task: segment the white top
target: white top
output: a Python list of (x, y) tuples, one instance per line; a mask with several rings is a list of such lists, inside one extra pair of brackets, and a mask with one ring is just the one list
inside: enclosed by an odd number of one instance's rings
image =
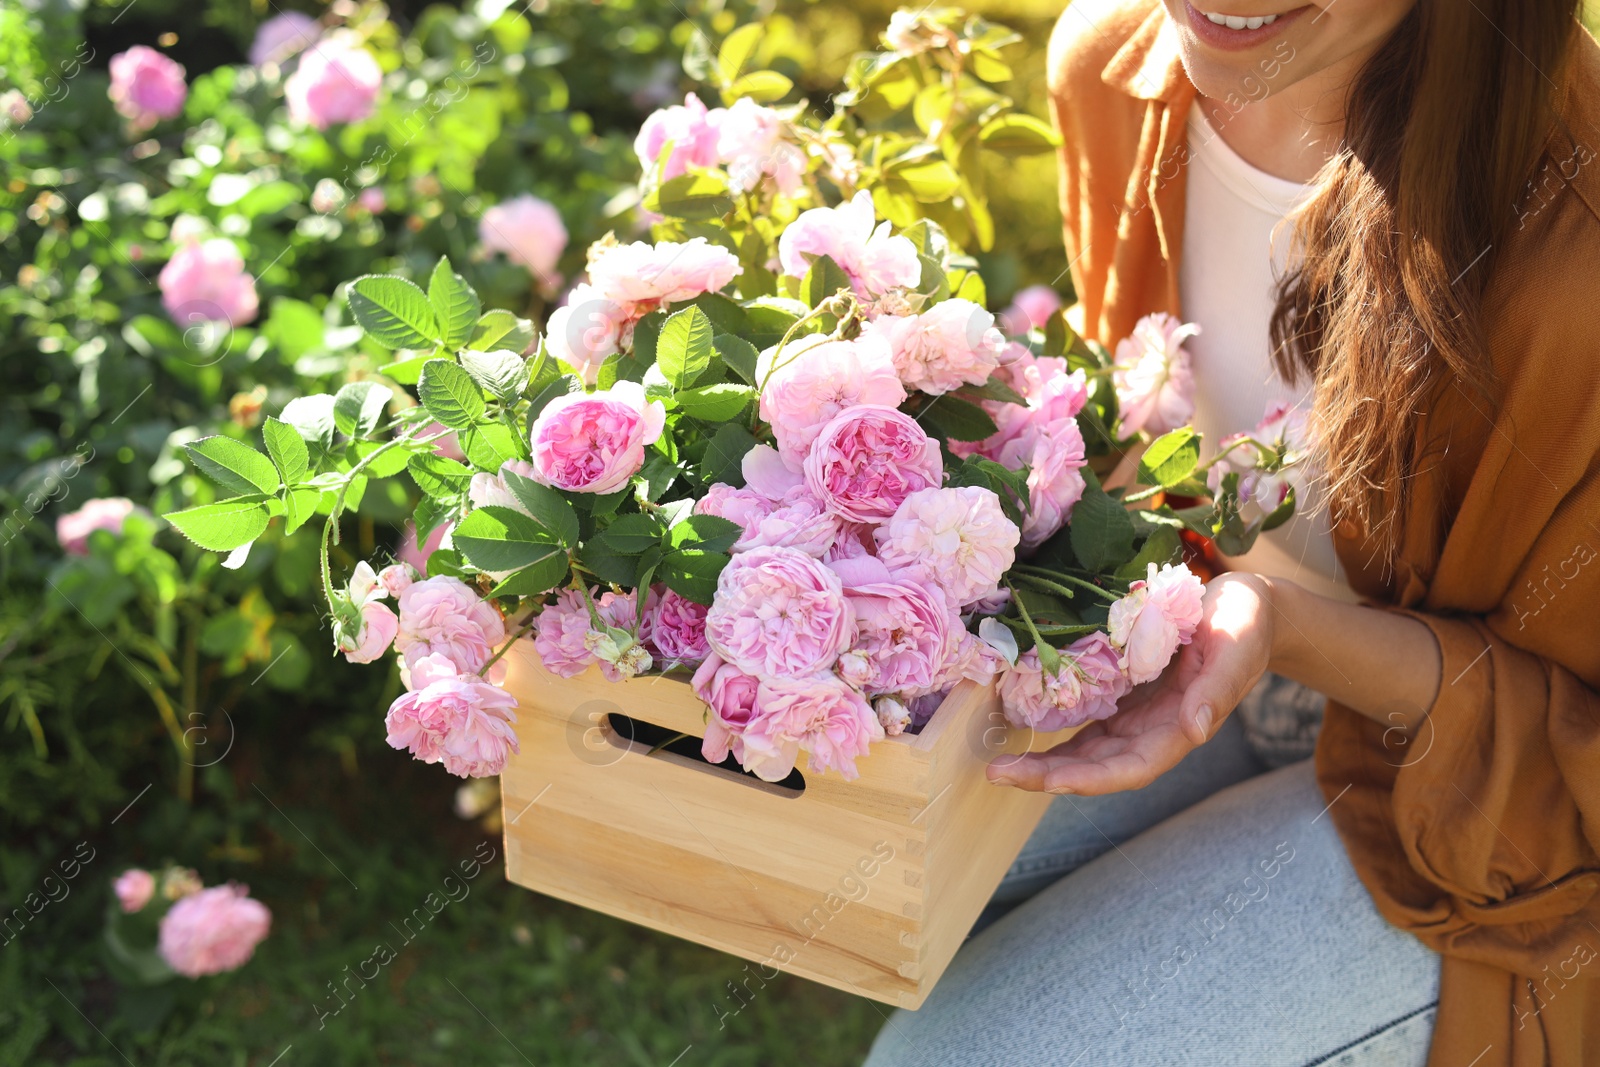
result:
[[(1275, 301), (1275, 283), (1288, 259), (1292, 227), (1285, 217), (1309, 196), (1311, 187), (1269, 175), (1246, 162), (1211, 128), (1197, 101), (1188, 120), (1189, 160), (1183, 248), (1179, 272), (1180, 298), (1185, 320), (1199, 324), (1202, 332), (1185, 344), (1192, 358), (1195, 386), (1195, 425), (1203, 434), (1208, 457), (1224, 436), (1256, 427), (1270, 403), (1284, 400), (1310, 408), (1310, 382), (1291, 389), (1277, 373), (1270, 358), (1269, 322)], [(1260, 537), (1247, 555), (1227, 558), (1229, 567), (1293, 580), (1318, 593), (1349, 601), (1355, 600), (1335, 555), (1326, 509), (1307, 517), (1310, 499), (1301, 499), (1294, 519)]]

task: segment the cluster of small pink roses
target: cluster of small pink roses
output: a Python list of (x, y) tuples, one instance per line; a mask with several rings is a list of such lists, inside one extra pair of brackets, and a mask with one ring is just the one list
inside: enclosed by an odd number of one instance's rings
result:
[(791, 128), (776, 110), (743, 97), (729, 107), (709, 109), (691, 92), (682, 104), (662, 108), (647, 118), (635, 140), (635, 151), (646, 174), (669, 180), (683, 174), (690, 168), (724, 167), (735, 191), (747, 191), (769, 177), (782, 195), (793, 196), (802, 186), (807, 160), (804, 152), (790, 137)]
[(172, 903), (159, 922), (158, 949), (163, 960), (178, 974), (193, 978), (235, 970), (249, 960), (270, 929), (272, 915), (266, 906), (248, 896), (248, 888), (233, 883), (205, 888), (194, 870), (169, 866), (159, 877), (144, 869), (130, 868), (114, 879), (113, 890), (123, 915), (142, 912), (158, 894)]

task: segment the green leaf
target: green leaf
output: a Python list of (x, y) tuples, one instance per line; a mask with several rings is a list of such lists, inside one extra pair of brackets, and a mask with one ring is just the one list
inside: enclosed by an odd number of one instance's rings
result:
[(441, 257), (431, 274), (427, 296), (439, 330), (439, 339), (446, 348), (454, 350), (465, 344), (472, 335), (482, 306), (477, 294), (460, 275), (454, 273), (448, 257)]
[(626, 554), (638, 554), (660, 543), (665, 530), (660, 521), (652, 515), (638, 513), (617, 516), (596, 538), (614, 552)]
[(731, 558), (726, 553), (691, 550), (674, 550), (663, 555), (656, 574), (668, 587), (693, 602), (710, 606), (715, 595), (718, 577)]
[(602, 581), (623, 586), (636, 586), (639, 571), (639, 556), (615, 551), (603, 540), (592, 539), (585, 543), (579, 555), (580, 564)]
[(776, 345), (783, 336), (808, 309), (802, 302), (778, 297), (762, 297), (743, 309), (747, 325), (746, 329), (739, 331), (739, 335), (758, 350)]
[(690, 307), (670, 315), (663, 326), (656, 350), (656, 362), (662, 373), (675, 390), (682, 390), (693, 384), (709, 366), (713, 348), (713, 328), (710, 320), (699, 307)]
[(766, 29), (759, 21), (739, 27), (727, 35), (718, 51), (716, 59), (717, 70), (721, 77), (721, 84), (730, 85), (738, 79), (766, 33)]
[(556, 397), (584, 391), (583, 382), (574, 375), (564, 374), (549, 381), (530, 397), (529, 407), (525, 417), (530, 425), (535, 421), (546, 405)]
[(365, 441), (356, 443), (354, 450), (358, 459), (365, 460), (372, 456), (376, 456), (362, 469), (365, 474), (374, 479), (381, 479), (391, 477), (405, 470), (411, 453), (406, 450), (413, 446), (409, 443), (389, 447), (390, 442)]
[(995, 421), (977, 404), (946, 394), (939, 397), (918, 416), (918, 421), (934, 429), (933, 436), (944, 437), (959, 441), (982, 441), (998, 432)]
[(548, 592), (564, 582), (569, 564), (565, 554), (551, 557), (527, 568), (514, 572), (490, 591), (490, 597), (521, 596), (535, 596)]
[(499, 348), (507, 349), (520, 354), (525, 352), (535, 339), (535, 331), (531, 320), (519, 318), (510, 311), (495, 309), (484, 313), (477, 323), (469, 339), (470, 348), (483, 351)]
[(691, 514), (668, 531), (668, 545), (675, 549), (696, 549), (707, 552), (726, 552), (743, 535), (743, 527), (739, 524), (717, 516), (702, 514)]
[(474, 466), (486, 472), (497, 472), (506, 461), (524, 458), (518, 447), (516, 435), (502, 423), (487, 423), (467, 431), (462, 431), (459, 437), (461, 449)]
[(295, 398), (285, 405), (279, 417), (281, 421), (293, 427), (305, 441), (317, 443), (325, 449), (331, 447), (335, 431), (335, 421), (334, 417), (335, 397), (329, 394), (315, 394), (308, 396)]
[(217, 551), (231, 551), (253, 541), (266, 530), (270, 517), (266, 507), (262, 503), (222, 502), (197, 507), (164, 515), (165, 519), (201, 548)]
[(1080, 563), (1089, 571), (1102, 572), (1125, 561), (1131, 553), (1135, 531), (1133, 523), (1123, 504), (1106, 494), (1100, 487), (1092, 472), (1084, 468), (1089, 485), (1074, 508), (1069, 526), (1071, 546)]
[(849, 276), (830, 256), (822, 255), (813, 260), (801, 283), (800, 296), (807, 307), (813, 309), (842, 290), (850, 290), (852, 286)]
[(1060, 139), (1049, 125), (1029, 115), (1017, 113), (1011, 113), (992, 120), (984, 125), (980, 133), (980, 141), (983, 148), (1010, 156), (1032, 155), (1051, 152), (1060, 145)]
[(452, 459), (430, 453), (423, 453), (410, 456), (406, 466), (407, 471), (420, 490), (430, 498), (449, 499), (463, 495), (468, 491), (473, 473), (468, 467)]
[(988, 400), (1025, 406), (1028, 401), (1010, 386), (997, 377), (992, 377), (980, 386), (965, 386), (959, 391), (962, 398)]
[(639, 483), (637, 490), (642, 499), (654, 502), (660, 500), (676, 481), (682, 471), (674, 461), (659, 452), (650, 455), (636, 477)]
[(391, 362), (378, 368), (385, 378), (399, 385), (414, 385), (419, 381), (422, 368), (427, 361), (427, 356), (419, 356), (412, 358)]
[(890, 166), (888, 172), (893, 178), (905, 183), (911, 195), (918, 201), (924, 203), (937, 203), (947, 200), (954, 195), (960, 186), (960, 177), (952, 166), (942, 159), (920, 159), (914, 163), (898, 166)]
[(351, 437), (359, 439), (368, 437), (375, 431), (393, 394), (392, 390), (374, 381), (357, 381), (343, 386), (335, 396), (334, 413), (335, 424), (338, 431)]
[(303, 439), (296, 429), (275, 418), (267, 417), (263, 426), (263, 439), (268, 453), (277, 469), (283, 484), (290, 487), (298, 483), (309, 470), (309, 452)]
[(293, 489), (285, 496), (285, 534), (289, 535), (295, 532), (316, 513), (318, 506), (323, 495), (322, 491), (314, 489)]
[(184, 445), (197, 468), (232, 495), (255, 493), (274, 494), (279, 487), (280, 479), (276, 467), (266, 456), (241, 442), (219, 434)]
[(793, 82), (787, 77), (775, 71), (765, 70), (750, 73), (739, 78), (724, 91), (724, 99), (731, 102), (742, 97), (749, 97), (759, 103), (771, 103), (782, 99), (793, 89)]
[(450, 429), (464, 430), (473, 426), (485, 414), (486, 406), (480, 386), (463, 368), (450, 360), (430, 359), (424, 365), (418, 386), (419, 399), (435, 420)]
[(733, 210), (734, 202), (729, 193), (725, 179), (715, 173), (703, 172), (679, 175), (665, 182), (645, 199), (645, 209), (670, 217), (686, 220), (708, 220), (722, 217)]
[(559, 557), (565, 568), (566, 552), (537, 521), (514, 509), (496, 506), (487, 506), (472, 510), (456, 528), (452, 536), (454, 545), (478, 569), (486, 571), (516, 571)]
[(738, 416), (758, 395), (752, 386), (740, 384), (724, 383), (678, 392), (675, 397), (680, 408), (689, 416), (710, 422), (725, 422)]
[(756, 369), (759, 358), (759, 352), (755, 346), (743, 338), (729, 334), (719, 333), (714, 336), (714, 348), (716, 353), (730, 369), (749, 385), (756, 385)]
[(501, 471), (500, 475), (511, 492), (548, 534), (567, 548), (577, 547), (580, 535), (578, 516), (572, 505), (559, 491), (518, 474), (513, 470), (508, 468)]
[(389, 275), (367, 275), (354, 280), (347, 289), (347, 297), (352, 313), (368, 335), (384, 347), (392, 349), (430, 347), (439, 340), (439, 328), (427, 296), (418, 286), (401, 277)]
[(460, 352), (460, 364), (481, 388), (491, 393), (503, 402), (509, 402), (519, 395), (526, 386), (529, 378), (529, 369), (527, 361), (517, 353), (508, 349), (485, 351), (467, 349)]
[(969, 270), (965, 274), (958, 288), (954, 294), (957, 298), (964, 299), (983, 308), (987, 303), (987, 290), (981, 274), (975, 270)]
[(1200, 460), (1201, 436), (1189, 427), (1182, 427), (1164, 434), (1151, 443), (1141, 456), (1138, 466), (1137, 476), (1139, 483), (1147, 485), (1159, 485), (1170, 488), (1181, 483), (1194, 472)]
[(745, 456), (758, 443), (753, 435), (738, 423), (728, 423), (719, 428), (708, 444), (705, 452), (696, 470), (696, 475), (704, 485), (724, 483), (739, 487), (744, 485), (742, 462)]
[(1120, 578), (1145, 578), (1148, 564), (1154, 563), (1158, 566), (1176, 561), (1181, 554), (1181, 541), (1177, 530), (1166, 525), (1154, 529), (1141, 546), (1139, 552), (1131, 559), (1117, 568), (1115, 575)]

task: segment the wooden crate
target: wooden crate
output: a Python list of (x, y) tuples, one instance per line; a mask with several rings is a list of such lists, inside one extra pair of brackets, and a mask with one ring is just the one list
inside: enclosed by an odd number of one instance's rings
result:
[(610, 684), (595, 670), (567, 680), (545, 672), (530, 641), (509, 652), (508, 690), (518, 698), (520, 750), (501, 775), (508, 877), (513, 883), (754, 961), (752, 981), (773, 977), (773, 968), (895, 1005), (917, 1009), (937, 981), (1047, 805), (1050, 796), (989, 784), (983, 768), (996, 755), (1057, 744), (1072, 732), (1036, 736), (1005, 726), (993, 688), (966, 683), (954, 690), (921, 733), (885, 739), (858, 763), (860, 778), (847, 783), (835, 772), (805, 775), (801, 793), (630, 741), (609, 724), (608, 715), (621, 715), (700, 738), (706, 710), (685, 681), (657, 677)]

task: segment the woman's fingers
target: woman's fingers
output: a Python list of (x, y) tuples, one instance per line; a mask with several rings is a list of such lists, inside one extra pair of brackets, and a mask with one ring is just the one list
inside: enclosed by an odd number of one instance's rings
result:
[(999, 759), (989, 766), (989, 780), (1035, 791), (1098, 795), (1141, 788), (1177, 764), (1193, 747), (1184, 734), (1169, 722), (1128, 737), (1103, 733), (1083, 740), (1080, 735), (1047, 752), (1028, 754), (1003, 763)]
[(1197, 746), (1206, 742), (1222, 720), (1254, 685), (1262, 673), (1251, 650), (1235, 634), (1213, 628), (1205, 635), (1204, 645), (1190, 645), (1199, 661), (1199, 669), (1183, 690), (1177, 721), (1190, 742)]

